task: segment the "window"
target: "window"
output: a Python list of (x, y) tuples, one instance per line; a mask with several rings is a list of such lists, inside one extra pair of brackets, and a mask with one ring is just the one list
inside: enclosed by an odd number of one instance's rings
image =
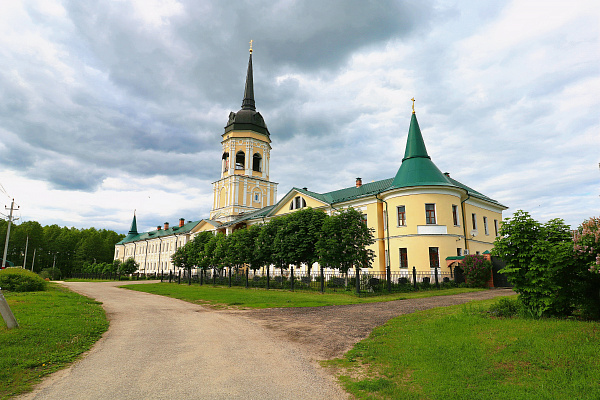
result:
[(398, 206), (397, 209), (398, 222), (398, 226), (405, 226), (406, 224), (406, 217), (405, 206)]
[(494, 220), (495, 235), (497, 238), (498, 234), (498, 230), (499, 232), (498, 225), (498, 220)]
[(477, 230), (477, 225), (476, 214), (474, 213), (472, 213), (472, 222), (473, 230)]
[(367, 214), (362, 214), (362, 221), (366, 226), (368, 221), (367, 217)]
[(400, 257), (400, 268), (404, 269), (408, 269), (407, 252), (407, 248), (401, 248), (399, 249)]
[(439, 268), (439, 248), (437, 247), (431, 247), (429, 248), (430, 268)]
[(229, 157), (229, 153), (227, 152), (225, 152), (222, 157), (223, 163), (223, 170), (224, 172), (228, 171)]
[(458, 206), (456, 205), (452, 205), (452, 213), (454, 226), (459, 226), (458, 210)]
[(462, 256), (462, 250), (461, 248), (457, 248), (457, 256), (460, 256), (458, 257)]
[(306, 207), (306, 203), (304, 199), (300, 196), (296, 196), (290, 204), (289, 210), (299, 209), (305, 207)]
[(237, 170), (241, 170), (245, 169), (245, 153), (241, 150), (236, 153), (235, 168)]
[(260, 202), (260, 192), (255, 192), (254, 195), (254, 199), (253, 197), (254, 202)]
[(426, 224), (436, 224), (435, 209), (435, 204), (425, 204), (426, 216)]
[(259, 153), (255, 153), (253, 156), (253, 171), (260, 172), (261, 172), (261, 164), (262, 158), (260, 154)]
[(484, 231), (485, 235), (489, 235), (488, 227), (487, 218), (485, 215), (483, 218), (484, 227)]
[(383, 228), (386, 232), (388, 228), (388, 217), (387, 210), (384, 210), (383, 213)]

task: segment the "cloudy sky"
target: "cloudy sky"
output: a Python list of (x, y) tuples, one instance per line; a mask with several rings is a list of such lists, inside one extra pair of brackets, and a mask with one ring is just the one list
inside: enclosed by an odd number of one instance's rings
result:
[(107, 228), (126, 233), (136, 208), (139, 230), (149, 230), (162, 222), (206, 218), (212, 205), (212, 182), (220, 177), (220, 140), (229, 112), (241, 109), (250, 38), (254, 41), (253, 62), (256, 106), (267, 122), (272, 140), (271, 180), (278, 182), (280, 198), (294, 186), (322, 192), (352, 186), (357, 176), (368, 182), (394, 176), (401, 162), (411, 113), (411, 97), (415, 96), (417, 115), (431, 159), (452, 177), (508, 206), (505, 217), (522, 208), (541, 221), (559, 217), (575, 227), (588, 217), (600, 215), (600, 4), (596, 1), (454, 1), (282, 0), (276, 1), (78, 0), (0, 1), (0, 208), (14, 197), (21, 221), (35, 220), (45, 225)]

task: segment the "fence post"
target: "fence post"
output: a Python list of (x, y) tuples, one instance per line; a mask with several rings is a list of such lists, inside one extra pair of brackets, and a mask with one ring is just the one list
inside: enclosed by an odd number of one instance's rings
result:
[(290, 274), (291, 282), (291, 291), (294, 291), (294, 270), (293, 266), (289, 267), (291, 268), (291, 276)]
[(216, 268), (213, 268), (212, 275), (213, 281), (213, 285), (216, 285)]
[(359, 267), (357, 266), (356, 265), (355, 283), (356, 288), (356, 292), (359, 296), (360, 292), (360, 284)]
[(324, 267), (322, 266), (320, 266), (320, 287), (321, 293), (324, 293)]
[(191, 285), (191, 268), (189, 268), (188, 271), (188, 286)]
[(249, 274), (250, 268), (247, 267), (245, 273), (246, 273), (245, 276), (246, 274), (245, 278), (246, 282), (245, 284), (247, 289), (249, 286)]
[[(387, 269), (386, 273), (387, 285), (388, 292), (391, 293), (392, 289), (391, 284), (391, 265), (388, 265), (386, 269)], [(388, 258), (388, 263), (390, 262), (389, 259), (389, 255)]]
[(438, 266), (436, 266), (434, 267), (435, 277), (435, 282), (436, 288), (440, 289), (439, 288), (438, 271)]
[(413, 272), (412, 270), (413, 276), (413, 285), (416, 290), (417, 288), (416, 271), (416, 267), (414, 266), (413, 266)]
[(231, 266), (229, 266), (228, 269), (228, 279), (229, 287), (233, 286), (232, 285)]
[(172, 270), (169, 270), (169, 283), (173, 282), (172, 281)]
[(269, 272), (269, 268), (268, 264), (266, 269), (267, 275), (267, 279), (266, 288), (269, 289), (270, 287), (270, 279)]
[(178, 272), (178, 284), (182, 283), (181, 282), (181, 268)]

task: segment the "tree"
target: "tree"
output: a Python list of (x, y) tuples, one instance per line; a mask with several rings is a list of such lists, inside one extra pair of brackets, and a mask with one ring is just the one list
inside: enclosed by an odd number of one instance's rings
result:
[(374, 250), (366, 248), (375, 242), (373, 234), (373, 229), (369, 229), (362, 219), (362, 214), (353, 208), (341, 211), (337, 214), (326, 218), (323, 224), (321, 236), (316, 246), (320, 264), (326, 266), (338, 269), (343, 273), (347, 273), (350, 268), (355, 267), (357, 271), (361, 268), (370, 268), (374, 257)]
[(573, 243), (569, 227), (560, 219), (554, 219), (544, 224), (537, 222), (526, 212), (519, 210), (512, 217), (505, 219), (499, 232), (500, 236), (496, 239), (492, 254), (503, 259), (507, 266), (500, 272), (505, 274), (519, 296), (520, 300), (533, 316), (569, 315), (581, 301), (580, 293), (582, 282), (581, 267), (582, 263), (577, 263), (574, 256)]
[(135, 273), (138, 269), (139, 268), (139, 264), (133, 259), (135, 258), (128, 258), (126, 261), (121, 264), (119, 269), (119, 273), (127, 275)]
[(589, 268), (590, 271), (600, 275), (600, 218), (596, 217), (592, 217), (582, 223), (574, 234), (575, 251), (579, 259), (581, 259)]
[(315, 210), (311, 208), (305, 208), (291, 214), (285, 218), (285, 223), (278, 232), (276, 238), (276, 243), (280, 247), (276, 250), (280, 254), (280, 258), (283, 262), (282, 267), (292, 264), (298, 267), (303, 263), (307, 265), (309, 274), (313, 263), (318, 260), (316, 246), (319, 239), (323, 224), (323, 222), (327, 216), (324, 212)]
[(475, 254), (476, 255), (466, 255), (464, 259), (461, 261), (460, 266), (464, 273), (466, 282), (469, 285), (475, 287), (485, 287), (487, 282), (491, 278), (492, 272), (492, 263), (483, 256)]
[(286, 217), (277, 217), (272, 219), (266, 224), (262, 225), (256, 239), (255, 246), (254, 255), (257, 265), (261, 267), (267, 267), (272, 264), (278, 266), (283, 265), (283, 261), (278, 240), (278, 232), (283, 228), (286, 223)]

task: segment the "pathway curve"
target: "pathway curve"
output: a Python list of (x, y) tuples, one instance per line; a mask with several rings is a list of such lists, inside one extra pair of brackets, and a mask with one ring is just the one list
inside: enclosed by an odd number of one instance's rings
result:
[(121, 399), (323, 399), (347, 399), (346, 395), (333, 380), (295, 344), (278, 339), (272, 331), (253, 321), (228, 312), (217, 312), (201, 306), (170, 298), (118, 288), (119, 282), (92, 283), (86, 282), (69, 282), (64, 284), (73, 290), (102, 302), (110, 322), (110, 327), (103, 337), (84, 358), (71, 367), (50, 376), (33, 392), (18, 398), (51, 400), (78, 399), (110, 400)]

